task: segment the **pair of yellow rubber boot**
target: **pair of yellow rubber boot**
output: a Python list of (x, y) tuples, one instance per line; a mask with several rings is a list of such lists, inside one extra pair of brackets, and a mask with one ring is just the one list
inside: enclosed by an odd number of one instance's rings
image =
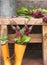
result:
[[(22, 63), (23, 58), (26, 47), (25, 45), (21, 45), (19, 46), (18, 44), (14, 44), (14, 56), (15, 54), (14, 59), (15, 57), (14, 61), (14, 65), (21, 65)], [(12, 65), (10, 59), (9, 50), (8, 46), (8, 42), (5, 44), (1, 45), (2, 55), (4, 61), (4, 65)]]

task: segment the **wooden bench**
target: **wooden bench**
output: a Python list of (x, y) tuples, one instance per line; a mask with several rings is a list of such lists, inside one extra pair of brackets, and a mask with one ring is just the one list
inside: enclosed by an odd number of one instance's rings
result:
[[(32, 17), (31, 18), (28, 24), (29, 25), (41, 25), (42, 27), (42, 33), (40, 34), (30, 34), (31, 39), (30, 43), (42, 43), (43, 56), (43, 59), (44, 65), (47, 65), (47, 24), (43, 22), (42, 18), (36, 19)], [(26, 23), (24, 22), (28, 20), (28, 19), (21, 17), (18, 17), (14, 18), (0, 18), (0, 35), (7, 35), (7, 33), (9, 38), (8, 42), (10, 43), (14, 42), (13, 39), (15, 36), (15, 34), (8, 34), (7, 29), (7, 25), (16, 25), (16, 23), (19, 25), (24, 25)], [(12, 21), (13, 20), (15, 21)], [(1, 42), (0, 41), (0, 43), (1, 43)]]

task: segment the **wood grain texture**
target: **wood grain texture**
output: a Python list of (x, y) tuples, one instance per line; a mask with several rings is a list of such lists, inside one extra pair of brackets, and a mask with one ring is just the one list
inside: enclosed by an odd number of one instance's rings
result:
[[(1, 65), (2, 54), (1, 53), (1, 40), (0, 42), (0, 65)], [(0, 25), (0, 29), (1, 31), (1, 27)], [(0, 31), (0, 35), (1, 37), (1, 33)]]
[[(19, 25), (24, 25), (26, 21), (27, 23), (28, 19), (23, 17), (17, 17), (15, 18), (0, 18), (0, 25), (5, 25), (3, 24), (8, 25), (16, 25), (16, 23)], [(29, 23), (28, 21), (28, 25), (47, 25), (45, 22), (44, 24), (42, 18), (39, 18), (39, 19), (31, 17)], [(15, 21), (12, 21), (13, 20)]]
[(43, 38), (43, 57), (44, 65), (47, 65), (47, 26), (42, 26)]
[[(13, 18), (0, 18), (0, 25), (16, 25), (16, 23), (19, 25), (24, 25), (26, 21), (27, 23), (28, 19), (20, 16), (19, 17)], [(31, 17), (29, 23), (28, 21), (27, 25), (47, 25), (47, 23), (44, 23), (42, 18), (35, 18)]]
[[(32, 34), (28, 35), (31, 37), (30, 43), (42, 43), (42, 35), (40, 34)], [(9, 34), (8, 37), (9, 37), (9, 41), (7, 42), (11, 43), (14, 43), (14, 38), (17, 36), (14, 34)]]
[(7, 26), (5, 25), (1, 25), (1, 36), (5, 35), (3, 36), (7, 35), (8, 30), (7, 32)]

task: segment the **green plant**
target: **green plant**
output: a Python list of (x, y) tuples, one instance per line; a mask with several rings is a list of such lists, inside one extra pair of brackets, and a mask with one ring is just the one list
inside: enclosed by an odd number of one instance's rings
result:
[(24, 6), (20, 7), (19, 7), (16, 12), (17, 15), (25, 15), (29, 13), (29, 11), (27, 7), (22, 7)]
[(2, 41), (4, 41), (8, 40), (8, 36), (3, 35), (3, 36), (0, 37), (1, 42)]
[(29, 12), (29, 9), (26, 7), (22, 7), (24, 6), (20, 7), (19, 7), (16, 12), (16, 15), (19, 16), (24, 16), (26, 18), (30, 18), (29, 14), (28, 16)]
[(2, 41), (1, 45), (6, 43), (8, 40), (8, 36), (4, 35), (0, 37), (1, 43)]
[(47, 13), (47, 10), (43, 8), (37, 8), (43, 13)]

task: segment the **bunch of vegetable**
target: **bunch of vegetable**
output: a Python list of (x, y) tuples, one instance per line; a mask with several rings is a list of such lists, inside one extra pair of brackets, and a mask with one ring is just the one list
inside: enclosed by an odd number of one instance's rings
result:
[(29, 18), (31, 16), (28, 16), (29, 12), (29, 11), (28, 7), (21, 7), (17, 9), (16, 14), (18, 16), (24, 16), (25, 18)]
[(32, 28), (32, 26), (28, 27), (26, 23), (25, 26), (22, 28), (20, 28), (17, 24), (16, 27), (12, 25), (11, 27), (12, 27), (14, 31), (15, 29), (16, 36), (14, 40), (16, 42), (19, 44), (25, 44), (29, 42), (30, 40), (30, 39), (29, 35)]
[(43, 21), (46, 22), (47, 22), (47, 15), (43, 15), (46, 14), (47, 14), (47, 10), (43, 8), (34, 8), (30, 9), (26, 7), (20, 7), (19, 9), (18, 7), (16, 14), (19, 16), (24, 16), (26, 18), (30, 18), (30, 16), (33, 16), (35, 18), (39, 18), (43, 17)]

